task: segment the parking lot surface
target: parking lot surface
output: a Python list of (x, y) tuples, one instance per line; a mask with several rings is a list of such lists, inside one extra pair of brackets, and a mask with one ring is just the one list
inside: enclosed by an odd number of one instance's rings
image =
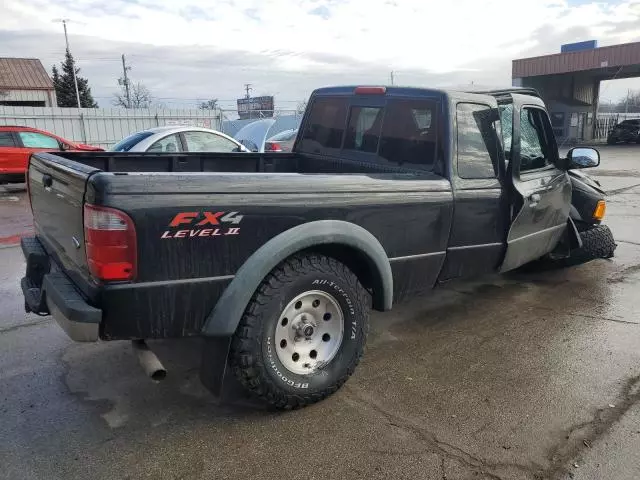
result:
[[(601, 148), (601, 167), (590, 171), (609, 193), (606, 221), (619, 244), (614, 258), (570, 268), (540, 272), (519, 271), (462, 283), (452, 283), (383, 314), (374, 314), (368, 350), (355, 374), (342, 390), (322, 403), (296, 412), (276, 413), (242, 403), (218, 405), (199, 382), (199, 340), (151, 342), (170, 373), (164, 382), (154, 384), (143, 375), (128, 342), (81, 344), (71, 342), (51, 318), (25, 314), (19, 284), (24, 268), (21, 251), (8, 240), (0, 249), (0, 479), (135, 479), (139, 478), (228, 479), (360, 479), (640, 479), (640, 147)], [(24, 191), (0, 191), (0, 237), (8, 238), (30, 228)]]

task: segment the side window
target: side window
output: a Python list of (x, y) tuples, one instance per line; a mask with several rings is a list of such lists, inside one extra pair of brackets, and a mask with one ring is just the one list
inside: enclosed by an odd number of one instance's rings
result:
[(15, 143), (14, 138), (11, 132), (0, 132), (0, 147), (16, 147)]
[(520, 155), (521, 159), (520, 172), (524, 172), (545, 167), (551, 164), (550, 144), (545, 127), (544, 120), (544, 113), (541, 109), (523, 107), (521, 110), (520, 117)]
[(341, 147), (347, 111), (347, 104), (348, 100), (345, 98), (316, 98), (312, 103), (309, 117), (305, 124), (300, 147), (303, 150), (315, 152), (320, 152), (324, 149), (338, 149)]
[(437, 126), (435, 121), (436, 115), (436, 103), (428, 100), (390, 100), (387, 105), (380, 141), (379, 155), (390, 162), (409, 166), (413, 165), (421, 169), (431, 169), (435, 162), (436, 154)]
[(190, 152), (231, 152), (237, 149), (238, 147), (236, 143), (223, 137), (212, 133), (196, 131), (189, 131), (183, 133), (186, 143), (186, 149)]
[(504, 105), (499, 105), (499, 111), (500, 117), (504, 152), (506, 163), (509, 163), (511, 157), (513, 126), (513, 104), (508, 104)]
[(352, 107), (350, 113), (347, 129), (344, 142), (344, 149), (354, 150), (371, 153), (377, 153), (383, 114), (381, 108), (363, 107)]
[(59, 143), (55, 138), (42, 134), (34, 132), (17, 132), (20, 138), (24, 147), (28, 148), (59, 149), (60, 147)]
[(457, 166), (458, 174), (461, 178), (472, 179), (495, 178), (497, 174), (497, 155), (499, 138), (494, 128), (495, 112), (490, 106), (470, 103), (458, 103), (456, 111), (457, 135)]
[(147, 151), (150, 152), (178, 152), (182, 151), (181, 145), (177, 134), (172, 134), (161, 139), (157, 141), (150, 146)]

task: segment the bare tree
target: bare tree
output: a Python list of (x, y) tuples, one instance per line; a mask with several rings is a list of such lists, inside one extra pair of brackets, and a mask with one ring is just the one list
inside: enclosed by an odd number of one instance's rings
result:
[(305, 99), (297, 104), (296, 111), (299, 114), (303, 114), (305, 111), (307, 106), (307, 102)]
[(209, 100), (201, 103), (198, 108), (200, 109), (207, 110), (214, 110), (218, 108), (217, 101), (218, 103), (218, 99), (211, 99)]
[(140, 108), (144, 109), (151, 108), (153, 101), (153, 97), (147, 87), (140, 82), (134, 83), (130, 82), (129, 89), (129, 94), (130, 102), (127, 101), (125, 85), (121, 84), (120, 87), (120, 92), (114, 94), (114, 97), (112, 101), (113, 105), (128, 108)]

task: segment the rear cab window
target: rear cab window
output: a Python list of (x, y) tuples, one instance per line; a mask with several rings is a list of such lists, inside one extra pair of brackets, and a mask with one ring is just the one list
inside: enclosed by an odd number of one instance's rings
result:
[(431, 99), (389, 97), (383, 101), (378, 97), (368, 106), (366, 98), (356, 96), (338, 97), (325, 97), (319, 96), (312, 101), (308, 118), (305, 122), (298, 151), (331, 155), (351, 156), (369, 162), (392, 166), (402, 166), (410, 169), (431, 170), (435, 162), (438, 132), (436, 123), (438, 102)]

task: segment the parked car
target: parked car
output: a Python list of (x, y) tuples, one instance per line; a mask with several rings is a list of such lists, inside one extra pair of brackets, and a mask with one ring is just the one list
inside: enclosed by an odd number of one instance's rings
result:
[[(574, 204), (569, 170), (597, 166), (601, 160), (596, 149), (576, 147), (560, 158), (544, 103), (533, 89), (512, 89), (480, 93), (393, 87), (323, 87), (312, 94), (292, 153), (186, 153), (174, 161), (159, 153), (120, 154), (116, 153), (37, 153), (30, 158), (29, 191), (35, 222), (35, 236), (21, 239), (27, 270), (21, 283), (27, 311), (53, 316), (71, 338), (78, 341), (131, 340), (148, 375), (160, 379), (164, 370), (142, 339), (204, 336), (201, 380), (215, 394), (224, 398), (232, 374), (245, 388), (276, 408), (296, 408), (322, 400), (339, 389), (354, 371), (362, 355), (367, 336), (370, 308), (387, 312), (394, 304), (453, 279), (511, 270), (542, 257), (555, 259), (612, 257), (615, 246), (610, 230), (601, 222), (605, 214), (604, 194), (583, 182), (579, 187), (587, 194)], [(521, 130), (506, 143), (500, 134), (505, 121)]]
[(299, 129), (290, 129), (279, 133), (273, 136), (266, 141), (264, 151), (267, 152), (291, 152)]
[(271, 118), (265, 118), (267, 119), (256, 120), (247, 124), (243, 127), (234, 135), (234, 139), (246, 147), (248, 151), (256, 153), (261, 153), (265, 151), (266, 141), (270, 135), (269, 133), (276, 122), (276, 120)]
[(25, 181), (25, 174), (29, 158), (32, 153), (43, 151), (102, 151), (102, 148), (78, 143), (64, 139), (48, 132), (29, 127), (19, 126), (0, 126), (0, 183), (20, 183)]
[(149, 152), (162, 153), (185, 152), (243, 152), (248, 151), (240, 143), (229, 136), (215, 130), (204, 128), (185, 126), (161, 126), (137, 132), (126, 137), (110, 149), (114, 152)]
[(640, 119), (628, 119), (630, 120), (625, 120), (615, 126), (609, 134), (607, 138), (607, 144), (626, 143), (632, 143), (630, 142), (640, 143)]

